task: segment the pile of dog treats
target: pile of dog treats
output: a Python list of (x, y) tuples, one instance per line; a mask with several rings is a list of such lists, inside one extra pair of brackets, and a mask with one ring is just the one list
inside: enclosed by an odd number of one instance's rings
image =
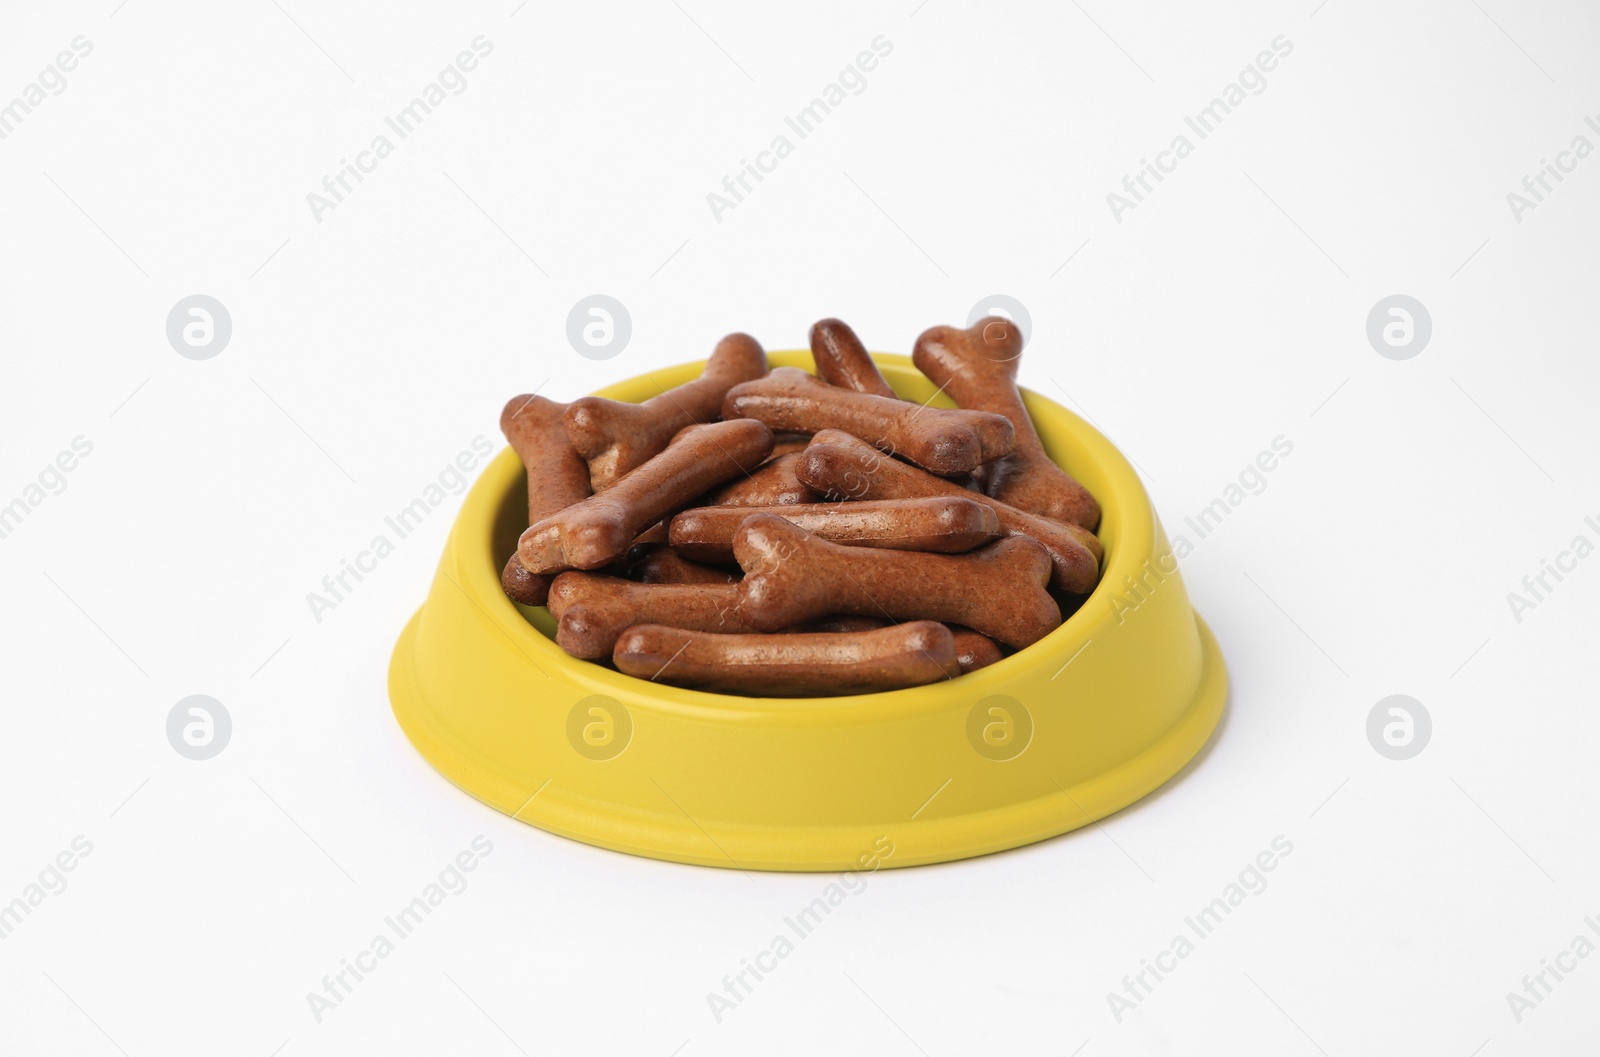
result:
[(1060, 624), (1063, 610), (1091, 591), (1099, 577), (1098, 504), (1086, 489), (1047, 458), (1015, 384), (1023, 337), (1011, 320), (989, 316), (967, 329), (934, 326), (916, 339), (913, 362), (959, 409), (934, 408), (898, 398), (851, 329), (835, 318), (816, 323), (809, 335), (817, 373), (768, 366), (763, 348), (745, 333), (723, 337), (699, 378), (634, 405), (590, 396), (568, 404), (522, 394), (505, 405), (500, 426), (527, 469), (529, 524), (501, 576), (507, 596), (526, 606), (548, 605), (563, 650), (647, 680), (726, 693), (804, 697), (881, 691), (953, 678), (1036, 642)]

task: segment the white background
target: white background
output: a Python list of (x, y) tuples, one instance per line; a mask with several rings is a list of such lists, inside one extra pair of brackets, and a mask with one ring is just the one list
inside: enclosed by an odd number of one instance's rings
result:
[[(616, 1053), (1445, 1054), (1574, 1054), (1596, 1038), (1600, 957), (1588, 958), (1518, 1023), (1505, 998), (1600, 915), (1594, 629), (1600, 616), (1600, 557), (1584, 561), (1518, 622), (1506, 597), (1600, 518), (1594, 316), (1600, 159), (1588, 159), (1520, 223), (1505, 197), (1600, 115), (1600, 11), (1579, 2), (1312, 0), (1285, 4), (810, 4), (787, 7), (663, 0), (601, 10), (534, 0), (442, 5), (136, 0), (22, 5), (0, 14), (0, 102), (19, 91), (80, 33), (94, 50), (0, 145), (0, 503), (10, 502), (79, 434), (94, 450), (0, 545), (5, 726), (0, 743), (0, 903), (15, 898), (79, 834), (94, 850), (0, 945), (0, 1052), (85, 1054)], [(705, 1002), (827, 879), (680, 867), (594, 850), (508, 820), (448, 786), (410, 747), (389, 715), (384, 679), (392, 642), (423, 596), (458, 500), (455, 496), (319, 624), (305, 599), (480, 434), (493, 440), (503, 400), (535, 387), (563, 401), (649, 368), (703, 357), (720, 334), (744, 328), (774, 349), (801, 345), (811, 320), (838, 314), (884, 352), (998, 292), (1020, 299), (1034, 320), (1023, 382), (1087, 414), (1134, 459), (1173, 534), (1281, 434), (1295, 450), (1183, 564), (1189, 590), (1225, 648), (1233, 684), (1227, 720), (1195, 768), (1101, 827), (978, 861), (877, 874), (720, 1024)], [(480, 833), (494, 848), (458, 893), (319, 1024), (305, 1000)], [(481, 33), (494, 52), (342, 205), (314, 220), (306, 198)], [(880, 34), (894, 51), (741, 205), (715, 220), (705, 198)], [(1254, 895), (1120, 1023), (1106, 1000), (1279, 834), (1294, 848)], [(1280, 34), (1294, 51), (1143, 203), (1116, 221), (1105, 199)], [(234, 321), (229, 346), (204, 363), (179, 357), (164, 335), (168, 310), (194, 292), (220, 298)], [(622, 356), (594, 363), (567, 345), (567, 311), (596, 291), (627, 304), (635, 332)], [(167, 712), (197, 692), (224, 702), (235, 730), (219, 757), (194, 763), (167, 744)], [(1434, 337), (1415, 359), (1382, 358), (1364, 334), (1369, 309), (1395, 292), (1426, 304)], [(1396, 763), (1367, 743), (1368, 711), (1397, 692), (1422, 701), (1435, 728), (1421, 755)]]

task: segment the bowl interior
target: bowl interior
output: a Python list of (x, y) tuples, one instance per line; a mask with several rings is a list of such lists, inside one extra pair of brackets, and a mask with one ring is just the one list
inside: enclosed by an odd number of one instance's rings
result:
[[(1041, 655), (1070, 654), (1088, 642), (1086, 608), (1114, 583), (1120, 583), (1138, 561), (1135, 552), (1148, 548), (1153, 531), (1149, 502), (1130, 465), (1111, 443), (1075, 414), (1027, 389), (1023, 394), (1048, 456), (1093, 492), (1103, 511), (1097, 535), (1105, 549), (1101, 579), (1094, 592), (1074, 606), (1063, 604), (1063, 623), (1044, 639), (989, 666), (958, 678), (981, 694), (984, 682), (1002, 686), (1021, 665)], [(540, 652), (555, 651), (555, 662), (575, 676), (584, 668), (604, 692), (647, 687), (653, 697), (667, 696), (704, 706), (739, 702), (756, 706), (803, 700), (813, 707), (823, 702), (843, 705), (851, 701), (895, 699), (913, 708), (919, 695), (930, 698), (930, 687), (914, 687), (874, 694), (813, 699), (751, 698), (648, 684), (601, 664), (569, 657), (554, 644), (556, 625), (546, 608), (514, 605), (499, 591), (499, 602), (520, 613), (524, 626), (537, 633)], [(482, 563), (482, 572), (498, 584), (500, 571), (526, 525), (526, 478), (520, 471), (513, 476), (494, 509), (493, 524), (474, 553), (470, 541), (462, 560)], [(904, 356), (874, 353), (874, 359), (893, 388), (902, 397), (936, 407), (956, 407)], [(603, 389), (596, 395), (635, 403), (699, 376), (703, 362), (668, 367)], [(815, 372), (810, 351), (793, 350), (769, 352), (771, 366), (792, 366)]]

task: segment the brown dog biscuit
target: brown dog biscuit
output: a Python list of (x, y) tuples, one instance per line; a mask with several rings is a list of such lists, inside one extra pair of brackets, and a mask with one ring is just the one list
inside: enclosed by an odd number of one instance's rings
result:
[(550, 613), (558, 622), (556, 643), (572, 656), (593, 660), (609, 656), (619, 636), (632, 625), (647, 623), (701, 631), (744, 633), (755, 630), (739, 615), (736, 584), (648, 585), (594, 573), (566, 572), (556, 577), (549, 594)]
[(1092, 533), (1074, 524), (1054, 521), (965, 490), (955, 484), (883, 455), (867, 443), (840, 431), (826, 431), (817, 435), (803, 455), (796, 475), (811, 488), (833, 499), (886, 499), (941, 495), (963, 496), (993, 507), (1004, 535), (1030, 537), (1045, 546), (1054, 566), (1052, 587), (1072, 594), (1088, 594), (1098, 580), (1102, 546)]
[(817, 376), (830, 384), (858, 392), (894, 399), (898, 397), (852, 329), (842, 321), (834, 318), (826, 318), (815, 323), (810, 330), (809, 339)]
[[(569, 405), (555, 402), (537, 395), (525, 394), (511, 398), (500, 413), (500, 428), (526, 468), (528, 524), (560, 512), (590, 495), (588, 467), (568, 439), (563, 419)], [(526, 571), (514, 552), (503, 569), (502, 585), (509, 598), (528, 606), (544, 606), (551, 577)]]
[(1060, 624), (1060, 610), (1045, 588), (1053, 565), (1043, 546), (1025, 537), (1011, 537), (967, 554), (953, 555), (849, 547), (825, 541), (772, 514), (757, 514), (745, 519), (734, 539), (735, 554), (746, 575), (738, 587), (742, 614), (756, 629), (773, 630), (829, 613), (880, 615), (903, 620), (938, 620), (961, 624), (1017, 649), (1032, 644)]
[(588, 396), (574, 402), (566, 412), (565, 427), (575, 449), (587, 460), (591, 484), (597, 492), (609, 487), (623, 476), (667, 448), (674, 435), (687, 426), (716, 420), (729, 387), (763, 376), (767, 370), (765, 354), (758, 342), (746, 334), (734, 333), (720, 340), (699, 378), (635, 404)]
[(846, 633), (806, 633), (782, 635), (712, 634), (651, 625), (631, 627), (618, 641), (612, 656), (619, 671), (644, 679), (705, 690), (761, 696), (821, 696), (876, 692), (930, 683), (959, 675), (953, 636), (947, 627), (931, 621), (919, 621), (870, 631)]
[(702, 498), (700, 505), (711, 506), (768, 506), (813, 503), (820, 502), (823, 497), (802, 483), (796, 474), (804, 450), (773, 457), (746, 476), (732, 481), (710, 492)]
[(962, 408), (1003, 414), (1015, 427), (1015, 449), (989, 466), (988, 494), (1018, 509), (1093, 530), (1099, 525), (1100, 507), (1088, 490), (1054, 463), (1045, 452), (1015, 382), (1023, 343), (1020, 329), (1010, 320), (990, 315), (967, 329), (936, 325), (917, 337), (912, 362)]
[(957, 653), (957, 660), (963, 675), (996, 662), (1002, 658), (1002, 652), (999, 646), (991, 639), (971, 629), (955, 625), (948, 625), (954, 637)]
[(835, 387), (796, 368), (777, 368), (763, 378), (732, 387), (723, 401), (724, 419), (755, 418), (775, 429), (812, 433), (828, 429), (842, 429), (883, 450), (899, 455), (934, 473), (947, 476), (968, 473), (982, 463), (1011, 452), (1014, 442), (1014, 428), (1003, 416), (977, 411), (939, 409)]
[[(1003, 654), (1000, 647), (991, 639), (968, 628), (953, 624), (947, 624), (955, 640), (958, 664), (963, 675), (1001, 660)], [(812, 619), (786, 629), (783, 633), (812, 632), (824, 632), (841, 633), (866, 631), (888, 626), (894, 622), (880, 616), (852, 615), (830, 615)]]
[[(958, 664), (963, 675), (1001, 660), (1003, 654), (1001, 648), (991, 639), (969, 628), (953, 624), (947, 624), (955, 640)], [(888, 626), (894, 622), (880, 616), (854, 615), (845, 614), (819, 617), (785, 629), (783, 633), (813, 632), (854, 633)]]
[(778, 505), (759, 507), (695, 507), (677, 514), (669, 527), (669, 544), (686, 558), (709, 562), (724, 562), (733, 560), (732, 540), (740, 524), (755, 512), (777, 515), (827, 540), (857, 546), (950, 553), (965, 552), (999, 537), (999, 524), (992, 508), (976, 499), (943, 496), (904, 500)]
[(676, 443), (627, 474), (606, 490), (530, 526), (521, 536), (518, 552), (522, 565), (531, 572), (597, 568), (623, 557), (640, 532), (717, 484), (751, 470), (767, 458), (773, 442), (770, 430), (754, 419), (706, 424), (686, 432)]
[[(509, 597), (523, 605), (542, 606), (546, 604), (549, 586), (556, 573), (529, 573), (522, 565), (518, 554), (514, 551), (503, 569), (501, 580), (503, 588)], [(657, 522), (635, 539), (630, 549), (648, 550), (653, 546), (665, 547), (667, 540), (667, 520)], [(605, 572), (623, 572), (628, 569), (631, 558), (626, 557)], [(731, 575), (729, 580), (720, 582), (736, 582), (739, 576)]]
[(653, 547), (631, 564), (627, 571), (629, 579), (646, 584), (736, 584), (742, 575), (736, 570), (731, 570), (688, 560), (669, 547)]
[(545, 604), (551, 578), (550, 574), (532, 574), (522, 567), (517, 556), (514, 552), (507, 561), (502, 571), (501, 582), (503, 590), (510, 599), (520, 604), (530, 606), (539, 606)]

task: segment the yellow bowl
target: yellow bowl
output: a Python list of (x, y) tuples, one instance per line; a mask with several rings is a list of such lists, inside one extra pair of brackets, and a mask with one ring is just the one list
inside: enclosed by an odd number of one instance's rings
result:
[[(556, 834), (615, 850), (686, 863), (745, 869), (839, 871), (916, 865), (981, 855), (1053, 837), (1103, 817), (1149, 794), (1179, 771), (1204, 746), (1223, 710), (1228, 680), (1218, 645), (1193, 610), (1154, 510), (1132, 467), (1108, 440), (1076, 415), (1035, 393), (1024, 394), (1050, 456), (1093, 491), (1103, 506), (1104, 577), (1081, 608), (1045, 639), (997, 663), (951, 681), (890, 692), (818, 699), (746, 698), (664, 686), (569, 657), (553, 642), (554, 626), (546, 610), (517, 607), (499, 589), (499, 571), (525, 521), (525, 477), (516, 453), (504, 449), (471, 489), (452, 530), (428, 598), (400, 636), (389, 670), (393, 712), (412, 743), (447, 779), (497, 810)], [(701, 363), (666, 368), (601, 390), (601, 396), (636, 402), (700, 375)], [(934, 387), (902, 356), (878, 355), (877, 361), (897, 393), (920, 402), (934, 397)], [(772, 364), (813, 368), (809, 352), (770, 353)]]

